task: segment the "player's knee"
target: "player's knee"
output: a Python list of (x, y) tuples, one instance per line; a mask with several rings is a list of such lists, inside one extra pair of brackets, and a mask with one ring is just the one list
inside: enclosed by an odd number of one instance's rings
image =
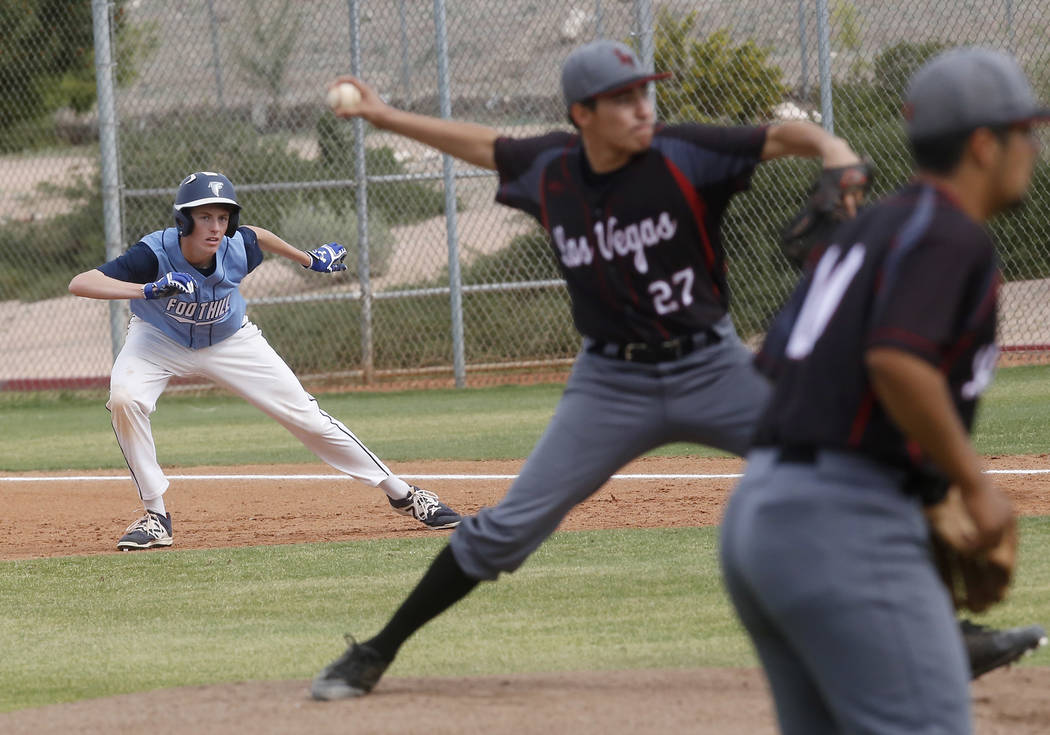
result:
[(329, 432), (334, 432), (339, 435), (345, 433), (342, 424), (327, 414), (322, 412), (317, 404), (312, 402), (301, 406), (285, 406), (283, 414), (275, 414), (274, 417), (296, 436), (301, 437), (324, 435)]
[(132, 392), (117, 386), (111, 387), (110, 397), (106, 405), (112, 414), (117, 415), (125, 415), (134, 414), (147, 415), (151, 412), (151, 408), (144, 402), (136, 398)]
[(483, 517), (488, 509), (483, 509), (480, 513), (473, 516), (464, 517), (457, 531), (449, 541), (460, 568), (470, 577), (483, 581), (494, 580), (501, 574), (515, 572), (549, 534), (529, 531), (527, 525), (493, 524)]

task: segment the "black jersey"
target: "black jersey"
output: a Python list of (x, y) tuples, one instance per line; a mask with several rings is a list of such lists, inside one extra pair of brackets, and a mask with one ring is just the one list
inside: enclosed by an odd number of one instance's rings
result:
[(991, 381), (999, 353), (995, 340), (999, 272), (994, 247), (987, 231), (961, 211), (949, 195), (928, 183), (916, 182), (867, 210), (836, 232), (834, 243), (817, 262), (776, 320), (758, 357), (758, 365), (775, 378), (774, 396), (756, 433), (756, 445), (801, 445), (854, 449), (885, 462), (910, 469), (923, 469), (927, 464), (916, 446), (907, 440), (885, 412), (874, 393), (864, 362), (865, 350), (881, 345), (904, 350), (929, 362), (945, 375), (957, 410), (968, 431), (972, 426), (978, 396)]
[(497, 201), (532, 214), (549, 233), (556, 258), (568, 285), (575, 325), (582, 335), (601, 341), (658, 343), (671, 337), (698, 332), (720, 320), (729, 306), (720, 224), (732, 195), (747, 188), (765, 142), (765, 127), (728, 128), (690, 124), (657, 128), (651, 147), (614, 172), (598, 175), (590, 169), (578, 135), (561, 131), (530, 139), (498, 138), (494, 153), (500, 180)]

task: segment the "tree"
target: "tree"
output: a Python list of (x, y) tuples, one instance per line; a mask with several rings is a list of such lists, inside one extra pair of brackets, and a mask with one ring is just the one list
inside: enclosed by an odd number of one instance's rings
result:
[(673, 72), (673, 77), (656, 85), (656, 98), (661, 117), (670, 122), (695, 121), (750, 123), (771, 117), (774, 106), (783, 101), (787, 92), (782, 80), (782, 69), (768, 61), (769, 50), (759, 46), (751, 39), (736, 46), (726, 30), (719, 30), (700, 41), (692, 37), (698, 14), (692, 12), (679, 19), (663, 9), (658, 17), (654, 35), (654, 66), (656, 70)]
[(254, 4), (250, 4), (251, 19), (247, 26), (247, 33), (235, 50), (235, 58), (249, 86), (266, 93), (270, 105), (276, 107), (285, 88), (285, 81), (294, 48), (299, 36), (301, 18), (291, 0), (284, 0), (274, 13), (264, 13)]
[[(91, 0), (5, 0), (0, 5), (0, 88), (5, 92), (0, 97), (0, 150), (22, 147), (14, 132), (19, 125), (36, 121), (65, 106), (80, 112), (88, 111), (96, 100)], [(124, 0), (116, 0), (113, 15), (116, 36), (121, 38), (125, 30)], [(130, 80), (132, 64), (124, 63), (121, 70), (121, 80)]]

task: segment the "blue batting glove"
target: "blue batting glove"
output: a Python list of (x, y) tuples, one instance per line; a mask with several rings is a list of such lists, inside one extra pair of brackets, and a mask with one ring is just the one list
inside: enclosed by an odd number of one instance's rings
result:
[(314, 271), (329, 273), (346, 270), (346, 266), (343, 261), (347, 254), (347, 249), (338, 243), (332, 242), (312, 250), (306, 251), (311, 258), (311, 264), (304, 267)]
[(190, 275), (180, 272), (169, 272), (156, 281), (144, 285), (143, 290), (146, 299), (157, 299), (180, 293), (185, 294), (193, 294), (195, 290), (195, 282)]

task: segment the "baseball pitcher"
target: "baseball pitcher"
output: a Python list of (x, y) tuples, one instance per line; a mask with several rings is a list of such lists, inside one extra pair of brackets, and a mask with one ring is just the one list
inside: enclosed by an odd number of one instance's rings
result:
[(463, 522), (415, 590), (379, 635), (352, 647), (313, 681), (312, 696), (326, 700), (369, 692), (405, 640), (424, 623), (464, 596), (480, 582), (517, 569), (574, 507), (595, 492), (624, 464), (661, 444), (689, 440), (741, 455), (748, 447), (754, 426), (769, 395), (769, 382), (752, 367), (752, 356), (737, 336), (728, 313), (729, 298), (720, 225), (731, 198), (747, 188), (755, 167), (765, 160), (794, 155), (822, 159), (826, 167), (851, 166), (860, 160), (844, 141), (807, 122), (736, 128), (691, 124), (664, 126), (656, 123), (647, 83), (668, 77), (645, 69), (629, 46), (604, 40), (584, 45), (570, 54), (561, 71), (565, 109), (576, 130), (516, 140), (480, 125), (417, 115), (390, 108), (365, 83), (346, 77), (336, 81), (357, 84), (362, 100), (343, 116), (358, 115), (381, 128), (405, 135), (499, 174), (497, 201), (532, 215), (549, 232), (551, 248), (567, 284), (575, 324), (583, 337), (582, 348), (554, 417), (503, 500)]

